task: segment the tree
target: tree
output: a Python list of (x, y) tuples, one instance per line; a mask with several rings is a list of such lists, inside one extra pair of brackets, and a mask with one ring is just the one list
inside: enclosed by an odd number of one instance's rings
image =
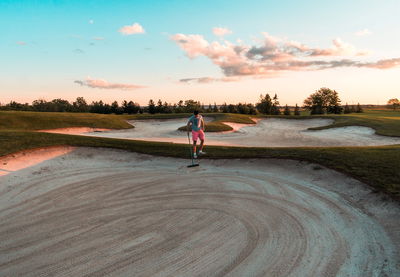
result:
[(139, 104), (132, 101), (129, 101), (126, 105), (125, 109), (124, 107), (124, 112), (128, 113), (129, 114), (136, 114), (138, 113), (140, 109), (140, 105)]
[(58, 112), (67, 112), (72, 110), (72, 106), (69, 102), (69, 101), (58, 98), (59, 99), (54, 99), (50, 102), (49, 103), (49, 111)]
[(400, 102), (397, 98), (393, 98), (389, 100), (388, 100), (387, 104), (393, 108), (393, 110), (395, 110), (400, 106)]
[(111, 104), (111, 113), (118, 114), (122, 114), (123, 112), (123, 108), (119, 107), (118, 103), (119, 102), (115, 101)]
[(163, 108), (163, 104), (160, 98), (157, 103), (156, 109), (156, 113), (163, 113), (164, 109)]
[(124, 99), (121, 103), (121, 108), (122, 106), (123, 113), (128, 113), (128, 102), (125, 100)]
[(279, 115), (280, 114), (280, 110), (278, 98), (277, 94), (275, 94), (273, 98), (273, 101), (271, 109), (271, 114), (275, 115)]
[(256, 105), (257, 110), (261, 113), (266, 114), (271, 114), (272, 106), (273, 103), (272, 102), (271, 98), (268, 93), (264, 96), (261, 93), (260, 98), (260, 99), (258, 103)]
[(228, 113), (228, 108), (226, 103), (224, 103), (221, 107), (220, 109), (222, 113)]
[(352, 112), (351, 108), (346, 102), (346, 104), (344, 108), (344, 114), (348, 114)]
[(229, 104), (227, 108), (229, 114), (230, 113), (237, 113), (237, 110), (235, 105), (231, 104)]
[(10, 101), (10, 103), (2, 107), (2, 110), (13, 110), (28, 111), (32, 110), (31, 106), (27, 103), (24, 104), (16, 102), (17, 101)]
[(294, 115), (299, 116), (300, 116), (300, 110), (298, 104), (297, 106), (297, 102), (294, 110)]
[(151, 99), (149, 101), (148, 107), (148, 111), (150, 114), (154, 114), (156, 113), (156, 109), (154, 101)]
[(185, 112), (187, 112), (191, 113), (195, 110), (201, 111), (200, 110), (201, 106), (200, 102), (192, 100), (191, 98), (190, 100), (186, 100), (185, 103)]
[(73, 110), (76, 112), (87, 112), (89, 111), (89, 107), (86, 101), (83, 97), (77, 97), (75, 102), (74, 100), (73, 104)]
[(214, 101), (213, 112), (219, 112), (218, 106), (217, 106), (215, 102)]
[(236, 108), (238, 113), (243, 114), (249, 114), (249, 108), (247, 104), (244, 104), (240, 103), (236, 106), (238, 107)]
[(304, 108), (305, 108), (311, 111), (311, 114), (316, 114), (333, 113), (338, 114), (342, 112), (342, 107), (339, 106), (341, 101), (339, 97), (337, 92), (328, 88), (320, 88), (319, 90), (312, 94), (306, 99), (304, 101)]
[(286, 105), (284, 111), (284, 115), (290, 115), (290, 110), (288, 106), (289, 105)]
[(94, 101), (91, 103), (89, 111), (92, 113), (105, 113), (105, 109), (104, 104), (102, 100), (98, 101)]
[(170, 105), (165, 101), (163, 105), (163, 110), (162, 108), (163, 113), (172, 113), (173, 111), (171, 105)]
[(103, 113), (106, 114), (111, 114), (112, 112), (111, 105), (106, 103), (105, 105), (104, 103)]
[(358, 113), (362, 113), (363, 111), (363, 110), (360, 104), (358, 102), (356, 109), (356, 111), (354, 112)]
[(181, 100), (175, 105), (174, 106), (174, 112), (177, 113), (183, 113), (185, 110), (184, 104), (183, 100)]
[(248, 114), (255, 115), (257, 114), (257, 111), (254, 105), (250, 103), (248, 105), (247, 103), (248, 113)]
[(49, 104), (50, 103), (43, 99), (37, 99), (39, 100), (34, 100), (32, 103), (32, 107), (34, 111), (45, 112), (46, 112), (50, 111)]

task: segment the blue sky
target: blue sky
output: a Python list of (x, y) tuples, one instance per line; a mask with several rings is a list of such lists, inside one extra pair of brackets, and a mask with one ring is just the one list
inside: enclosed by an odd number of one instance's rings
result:
[[(72, 100), (81, 95), (90, 101), (101, 99), (107, 101), (129, 99), (144, 104), (151, 98), (171, 102), (192, 98), (206, 103), (239, 102), (256, 102), (260, 93), (278, 93), (282, 104), (301, 104), (304, 98), (320, 87), (325, 86), (338, 90), (344, 102), (384, 103), (387, 99), (400, 96), (399, 71), (397, 60), (383, 70), (377, 61), (400, 58), (400, 20), (398, 16), (400, 1), (391, 0), (337, 1), (123, 1), (0, 1), (0, 60), (2, 67), (0, 78), (0, 103), (11, 101), (28, 102), (40, 98), (50, 99), (61, 98)], [(309, 47), (304, 52), (285, 58), (284, 63), (312, 58), (302, 56), (312, 50), (324, 51), (332, 49), (332, 40), (339, 38), (340, 45), (336, 52), (312, 61), (337, 61), (348, 59), (365, 65), (335, 67), (331, 69), (287, 66), (286, 70), (281, 70), (281, 58), (268, 61), (265, 53), (252, 59), (246, 59), (252, 47), (262, 47), (268, 39), (262, 32), (269, 33), (271, 42), (277, 37), (286, 49), (288, 41), (296, 41)], [(228, 59), (227, 53), (239, 45), (246, 47), (241, 54), (241, 60), (222, 64), (219, 59)], [(136, 23), (143, 27), (144, 33), (125, 35), (118, 30)], [(224, 27), (232, 33), (217, 37), (212, 30), (216, 27)], [(207, 47), (197, 50), (197, 43), (210, 44), (214, 42), (218, 45), (211, 50)], [(181, 44), (172, 38), (177, 34), (184, 35), (185, 44)], [(180, 79), (208, 78), (203, 82), (191, 81), (184, 84)], [(252, 68), (251, 73), (244, 73), (243, 61)], [(236, 70), (233, 76), (225, 70), (233, 66)], [(190, 35), (199, 35), (190, 42), (186, 42)], [(356, 54), (364, 50), (368, 51), (368, 56)], [(258, 69), (269, 67), (267, 74)]]

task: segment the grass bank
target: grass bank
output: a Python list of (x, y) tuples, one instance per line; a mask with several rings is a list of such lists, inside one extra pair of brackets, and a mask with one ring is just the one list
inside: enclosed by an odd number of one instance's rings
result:
[(0, 130), (29, 130), (52, 129), (58, 128), (79, 127), (105, 128), (114, 129), (121, 129), (132, 128), (132, 125), (128, 124), (123, 116), (115, 115), (108, 115), (88, 113), (67, 113), (45, 112), (34, 112), (12, 111), (0, 111)]
[(328, 126), (313, 128), (315, 130), (319, 130), (323, 129), (340, 127), (351, 126), (361, 126), (373, 128), (378, 135), (393, 136), (400, 137), (400, 111), (386, 110), (367, 110), (363, 113), (357, 113), (342, 115), (330, 115), (325, 117), (334, 119), (334, 123)]

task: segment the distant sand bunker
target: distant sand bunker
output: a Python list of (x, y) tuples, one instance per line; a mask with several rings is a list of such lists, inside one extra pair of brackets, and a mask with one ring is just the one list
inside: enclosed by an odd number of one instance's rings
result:
[(398, 205), (389, 201), (384, 204), (361, 183), (330, 170), (299, 162), (280, 160), (222, 160), (216, 161), (202, 160), (199, 168), (187, 169), (187, 160), (160, 158), (113, 150), (80, 148), (73, 152), (19, 171), (0, 177), (0, 276), (224, 276), (400, 276), (398, 248), (400, 224), (396, 219), (399, 213)]
[[(286, 119), (271, 118), (258, 120), (256, 124), (241, 124), (225, 122), (235, 130), (232, 132), (210, 133), (206, 133), (207, 145), (214, 145), (236, 146), (257, 147), (299, 147), (304, 146), (308, 147), (339, 146), (371, 146), (400, 144), (400, 138), (376, 135), (374, 130), (367, 127), (353, 126), (313, 131), (307, 129), (310, 128), (324, 126), (331, 124), (334, 121), (330, 119)], [(80, 134), (89, 136), (110, 137), (117, 138), (180, 143), (187, 143), (186, 133), (177, 131), (178, 128), (186, 124), (186, 119), (171, 119), (169, 120), (143, 120), (129, 121), (136, 128), (123, 130), (113, 130), (101, 132), (80, 131), (76, 130), (75, 134)], [(62, 130), (52, 130), (52, 132), (69, 133)]]

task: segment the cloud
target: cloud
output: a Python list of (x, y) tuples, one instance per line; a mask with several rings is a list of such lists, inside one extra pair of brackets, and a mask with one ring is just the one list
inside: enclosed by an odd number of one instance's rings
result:
[(94, 37), (91, 39), (96, 40), (103, 40), (106, 38), (102, 37)]
[(124, 35), (142, 34), (146, 32), (145, 31), (143, 27), (138, 23), (135, 23), (131, 25), (124, 26), (118, 30), (118, 31)]
[(75, 80), (74, 83), (76, 83), (82, 86), (86, 86), (91, 88), (110, 89), (132, 90), (136, 89), (145, 88), (145, 86), (130, 84), (110, 83), (108, 81), (100, 79), (93, 79), (89, 77), (85, 79), (87, 80)]
[(213, 30), (214, 35), (219, 36), (223, 36), (229, 34), (233, 33), (232, 32), (232, 31), (226, 28), (220, 27), (215, 27), (211, 30)]
[[(220, 68), (225, 77), (252, 76), (256, 78), (263, 78), (276, 76), (283, 72), (290, 71), (301, 71), (320, 70), (341, 67), (363, 67), (385, 69), (391, 68), (399, 66), (399, 59), (386, 59), (373, 62), (362, 62), (349, 58), (345, 59), (336, 57), (355, 57), (367, 55), (367, 51), (358, 49), (354, 46), (345, 42), (339, 38), (333, 40), (331, 46), (326, 48), (310, 47), (302, 43), (272, 36), (264, 32), (261, 45), (246, 45), (242, 41), (238, 41), (234, 44), (226, 40), (209, 42), (202, 35), (194, 34), (176, 34), (170, 37), (186, 54), (189, 58), (193, 59), (199, 56), (204, 56), (211, 60), (211, 62)], [(191, 78), (181, 80), (181, 82), (194, 82), (203, 83), (214, 81), (213, 79)]]
[(188, 78), (180, 79), (179, 82), (184, 83), (198, 83), (203, 84), (215, 82), (233, 82), (239, 80), (239, 78), (237, 77), (225, 77), (221, 78), (207, 77), (201, 77), (199, 78)]
[(16, 43), (19, 45), (27, 45), (27, 43), (23, 41), (17, 41)]
[(373, 33), (367, 29), (362, 29), (364, 30), (361, 30), (355, 33), (356, 36), (365, 36), (370, 35)]
[(84, 50), (77, 48), (78, 49), (74, 49), (73, 52), (77, 54), (83, 54), (86, 52)]
[(400, 58), (393, 58), (391, 59), (385, 59), (379, 60), (376, 62), (365, 63), (361, 63), (357, 66), (362, 67), (366, 67), (382, 69), (388, 69), (400, 66)]
[(89, 22), (89, 24), (94, 24), (94, 20), (90, 19)]

